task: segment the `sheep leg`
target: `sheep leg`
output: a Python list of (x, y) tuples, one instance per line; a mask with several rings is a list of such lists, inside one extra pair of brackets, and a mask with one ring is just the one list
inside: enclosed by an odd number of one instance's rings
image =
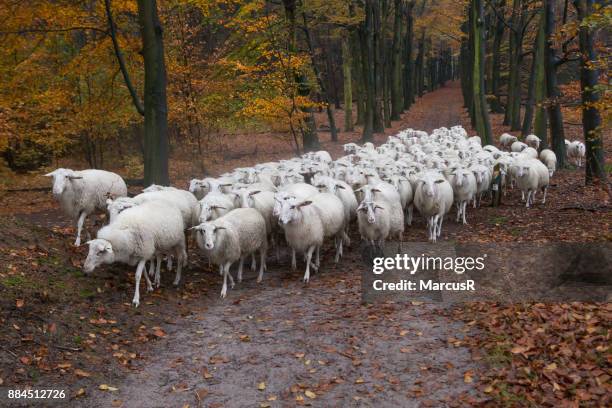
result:
[(179, 283), (181, 278), (182, 267), (183, 265), (184, 251), (181, 252), (177, 256), (177, 269), (174, 282), (173, 283), (174, 286), (178, 286)]
[[(159, 288), (160, 287), (161, 275), (161, 271), (160, 273), (161, 267), (162, 259), (161, 255), (158, 255), (156, 259), (156, 267), (155, 276), (154, 283), (155, 281), (155, 286)], [(171, 263), (170, 260), (168, 263), (169, 263), (171, 267)]]
[(265, 249), (260, 249), (260, 267), (258, 276), (257, 281), (259, 284), (263, 279), (263, 275), (266, 268), (265, 267), (265, 263), (266, 253)]
[(256, 270), (256, 258), (254, 254), (252, 254), (251, 259), (251, 270), (254, 271)]
[(139, 305), (139, 298), (140, 300), (139, 290), (140, 280), (143, 273), (143, 269), (145, 268), (146, 260), (142, 260), (138, 262), (137, 268), (135, 274), (135, 291), (132, 303), (134, 307), (138, 307)]
[(529, 208), (530, 205), (531, 195), (532, 194), (531, 190), (528, 190), (526, 201), (526, 208)]
[(347, 246), (350, 247), (351, 243), (351, 240), (348, 234), (349, 228), (348, 224), (347, 226), (343, 231), (343, 235), (342, 239), (345, 241)]
[(408, 207), (408, 213), (407, 222), (410, 227), (412, 225), (413, 213), (414, 205), (412, 204), (411, 203)]
[(547, 186), (543, 188), (543, 197), (542, 204), (545, 204), (547, 191)]
[(316, 261), (315, 263), (317, 270), (320, 265), (320, 246), (317, 246), (316, 249)]
[(340, 256), (340, 254), (341, 240), (340, 240), (337, 235), (336, 237), (334, 237), (335, 250), (336, 250), (334, 261), (336, 263), (338, 263)]
[(242, 281), (243, 265), (244, 257), (241, 257), (239, 260), (238, 272), (237, 279), (240, 284)]
[(231, 264), (229, 262), (221, 266), (221, 268), (223, 271), (223, 284), (221, 292), (221, 298), (225, 298), (227, 293), (227, 279), (229, 275), (229, 268)]
[(463, 206), (463, 202), (459, 202), (458, 204), (457, 202), (457, 211), (456, 222), (458, 223), (460, 222)]
[(153, 277), (155, 273), (155, 259), (157, 258), (154, 258), (150, 260), (150, 264), (148, 272), (148, 275), (151, 277)]
[[(149, 275), (146, 270), (146, 265), (145, 263), (144, 273), (143, 273), (147, 287), (147, 292), (152, 292), (153, 290), (153, 288)], [(151, 265), (150, 269), (153, 269), (153, 260), (151, 260)]]
[(525, 192), (523, 191), (521, 191), (521, 201), (524, 202), (525, 200)]
[(466, 220), (466, 210), (467, 202), (463, 202), (462, 205), (462, 212), (463, 224), (466, 225), (468, 224)]
[(77, 223), (77, 237), (74, 245), (78, 247), (81, 243), (81, 234), (87, 213), (83, 210), (79, 215), (79, 217)]
[(441, 217), (440, 215), (439, 222), (437, 232), (437, 236), (438, 238), (441, 234), (442, 225), (444, 218), (443, 214)]
[(297, 269), (296, 262), (296, 254), (295, 249), (292, 248), (292, 261), (291, 266), (292, 270), (296, 270)]
[(313, 253), (315, 246), (310, 246), (312, 247), (309, 247), (306, 253), (306, 267), (305, 274), (303, 278), (303, 282), (307, 283), (309, 282), (311, 261)]

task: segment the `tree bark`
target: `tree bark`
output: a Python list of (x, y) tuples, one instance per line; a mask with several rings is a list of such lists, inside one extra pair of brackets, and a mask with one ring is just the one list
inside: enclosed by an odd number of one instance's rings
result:
[(364, 119), (362, 138), (362, 142), (369, 142), (373, 141), (375, 106), (375, 75), (374, 71), (375, 61), (374, 55), (373, 32), (374, 29), (372, 4), (374, 0), (366, 0), (365, 5), (365, 19), (359, 29), (359, 35), (361, 50), (361, 64), (365, 102)]
[(353, 131), (352, 102), (353, 97), (352, 92), (352, 77), (351, 72), (352, 60), (350, 50), (349, 35), (347, 35), (342, 38), (342, 62), (343, 76), (344, 98), (344, 111), (345, 115), (344, 120), (344, 125), (345, 131)]
[[(491, 104), (491, 111), (494, 113), (504, 113), (500, 101), (500, 84), (501, 62), (501, 54), (500, 50), (505, 30), (505, 25), (500, 19), (496, 19), (495, 31), (494, 36), (492, 49), (491, 80), (491, 92), (493, 96)], [(504, 8), (506, 0), (500, 0), (497, 4), (493, 4), (492, 7), (498, 7), (502, 9)]]
[(474, 89), (473, 93), (474, 97), (474, 105), (476, 129), (484, 144), (493, 144), (491, 129), (484, 89), (484, 62), (485, 56), (484, 23), (483, 19), (484, 13), (483, 0), (472, 0), (472, 16), (473, 46), (474, 52), (472, 81)]
[(536, 68), (535, 91), (535, 109), (534, 132), (542, 141), (541, 148), (547, 148), (549, 144), (549, 140), (547, 136), (547, 116), (546, 109), (544, 105), (546, 97), (545, 53), (546, 38), (545, 27), (545, 21), (544, 7), (540, 12), (540, 18), (534, 57), (536, 61), (535, 68)]
[(169, 185), (168, 165), (169, 153), (166, 86), (167, 82), (164, 55), (163, 30), (159, 19), (156, 0), (138, 0), (138, 14), (143, 46), (143, 52), (145, 74), (144, 91), (144, 113), (145, 143), (144, 166), (144, 185), (155, 184)]
[[(302, 134), (303, 146), (304, 151), (312, 151), (318, 149), (320, 145), (317, 132), (313, 109), (307, 106), (301, 106), (300, 109), (305, 115), (303, 122), (300, 130)], [(283, 3), (288, 24), (289, 36), (289, 51), (293, 53), (297, 52), (296, 11), (296, 0), (283, 0)], [(305, 75), (297, 70), (295, 73), (295, 80), (297, 85), (298, 95), (310, 98), (311, 90)]]
[(403, 98), (401, 82), (401, 70), (402, 66), (401, 61), (401, 31), (402, 9), (402, 0), (394, 0), (394, 18), (393, 33), (392, 56), (392, 67), (391, 96), (392, 103), (391, 120), (398, 120), (403, 109)]
[[(586, 153), (585, 180), (588, 185), (596, 181), (601, 182), (606, 181), (606, 176), (601, 117), (597, 107), (600, 100), (600, 96), (598, 88), (599, 76), (599, 71), (596, 67), (597, 56), (594, 44), (594, 37), (588, 25), (581, 24), (579, 30), (579, 40), (581, 55), (581, 68), (580, 72), (581, 78), (582, 113), (583, 132), (585, 140)], [(574, 5), (578, 14), (578, 19), (582, 21), (592, 14), (594, 0), (574, 0)]]
[(553, 36), (555, 32), (555, 0), (544, 0), (545, 10), (545, 36), (546, 40), (545, 49), (545, 66), (547, 95), (548, 99), (547, 104), (548, 117), (550, 125), (550, 138), (553, 150), (557, 157), (557, 163), (559, 168), (565, 167), (565, 140), (562, 113), (560, 108), (559, 99), (560, 94), (558, 89), (557, 80), (556, 64), (557, 60), (553, 46)]
[(406, 21), (407, 23), (406, 34), (404, 42), (404, 68), (403, 72), (404, 78), (404, 102), (403, 106), (404, 110), (408, 110), (414, 101), (414, 80), (413, 76), (414, 68), (414, 63), (412, 57), (413, 52), (414, 30), (414, 24), (413, 13), (415, 2), (412, 0), (407, 2), (405, 9)]

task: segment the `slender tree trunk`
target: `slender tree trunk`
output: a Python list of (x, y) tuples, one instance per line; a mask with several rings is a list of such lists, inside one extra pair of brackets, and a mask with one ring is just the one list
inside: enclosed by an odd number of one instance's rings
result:
[(344, 97), (344, 110), (345, 116), (344, 125), (345, 131), (353, 131), (352, 104), (352, 80), (351, 71), (352, 61), (349, 42), (349, 35), (345, 35), (342, 39), (342, 63), (343, 75)]
[[(304, 151), (312, 151), (318, 149), (320, 145), (317, 132), (313, 109), (307, 106), (301, 106), (300, 109), (305, 115), (301, 129)], [(283, 0), (283, 3), (288, 24), (289, 36), (289, 51), (295, 53), (297, 49), (296, 22), (296, 0)], [(299, 96), (310, 97), (311, 93), (310, 86), (304, 73), (295, 71), (295, 79)]]
[[(581, 24), (579, 30), (579, 40), (581, 55), (581, 84), (582, 106), (582, 120), (586, 151), (585, 180), (587, 184), (591, 184), (596, 180), (602, 182), (606, 181), (606, 176), (603, 140), (603, 134), (601, 126), (601, 117), (597, 107), (600, 100), (600, 95), (597, 87), (599, 79), (599, 71), (596, 67), (597, 56), (594, 44), (594, 37), (588, 26)], [(574, 0), (574, 5), (578, 13), (578, 17), (581, 22), (592, 14), (594, 0)]]
[[(532, 128), (532, 124), (534, 111), (535, 97), (535, 85), (537, 70), (537, 60), (535, 56), (535, 45), (534, 48), (534, 52), (532, 55), (532, 61), (529, 79), (527, 102), (526, 102), (522, 128), (521, 129), (521, 134), (524, 138), (531, 132)], [(537, 44), (537, 38), (536, 40), (536, 46)]]
[[(505, 30), (505, 24), (496, 17), (496, 22), (492, 50), (491, 49), (492, 55), (491, 92), (493, 96), (491, 104), (491, 111), (494, 113), (502, 113), (503, 111), (500, 101), (500, 83), (501, 61), (501, 46)], [(497, 4), (493, 4), (492, 7), (497, 7), (502, 10), (505, 6), (505, 0), (500, 0)]]
[(144, 89), (145, 144), (144, 167), (144, 184), (148, 185), (153, 183), (165, 185), (169, 185), (168, 161), (169, 153), (166, 84), (167, 84), (164, 56), (163, 30), (159, 19), (156, 0), (137, 0), (139, 21), (142, 38), (145, 76)]
[(484, 144), (493, 144), (487, 105), (484, 90), (484, 62), (485, 56), (484, 23), (483, 19), (484, 13), (483, 0), (472, 0), (472, 24), (474, 47), (473, 81), (474, 91), (474, 104), (476, 129)]
[(356, 125), (363, 125), (365, 122), (365, 111), (366, 95), (365, 80), (363, 76), (362, 51), (360, 43), (359, 30), (356, 30), (352, 35), (350, 39), (352, 63), (353, 85), (357, 108), (357, 114)]
[(305, 34), (312, 66), (315, 76), (321, 92), (322, 99), (326, 106), (326, 110), (331, 134), (331, 142), (338, 142), (337, 130), (335, 123), (335, 119), (333, 115), (333, 110), (331, 106), (331, 98), (329, 90), (326, 85), (326, 80), (322, 78), (322, 74), (317, 65), (317, 61), (315, 59), (315, 52), (313, 42), (309, 28), (307, 17), (305, 12), (302, 12), (303, 23), (303, 27)]
[(373, 124), (375, 133), (384, 133), (383, 100), (384, 73), (383, 60), (384, 45), (382, 33), (381, 0), (367, 0), (371, 5), (373, 20), (372, 41), (373, 45), (372, 50), (374, 61), (374, 88), (375, 92), (374, 107), (374, 122)]
[(362, 142), (369, 142), (373, 141), (375, 109), (375, 75), (374, 68), (375, 64), (373, 34), (374, 27), (373, 4), (374, 0), (366, 0), (365, 7), (365, 19), (360, 28), (359, 33), (361, 49), (361, 55), (363, 83), (363, 87), (365, 91), (365, 108), (364, 123), (362, 137)]
[(562, 113), (560, 108), (559, 99), (560, 94), (558, 88), (556, 66), (557, 60), (553, 46), (553, 36), (555, 32), (555, 11), (556, 7), (555, 0), (544, 0), (545, 8), (545, 32), (546, 36), (545, 53), (545, 61), (546, 81), (548, 101), (547, 102), (548, 117), (550, 124), (550, 138), (553, 150), (557, 157), (558, 168), (565, 168), (565, 140)]
[(542, 148), (547, 148), (549, 144), (547, 133), (547, 116), (546, 109), (544, 105), (546, 97), (545, 53), (546, 40), (544, 7), (540, 12), (540, 18), (534, 57), (536, 62), (535, 65), (536, 72), (535, 87), (535, 109), (534, 132), (542, 140), (541, 145)]
[(401, 81), (401, 36), (402, 4), (402, 0), (394, 0), (394, 17), (393, 34), (392, 57), (392, 70), (391, 93), (392, 105), (391, 120), (398, 120), (403, 109), (403, 99)]
[(414, 80), (413, 76), (414, 68), (414, 63), (412, 57), (413, 52), (414, 30), (413, 13), (415, 2), (413, 1), (408, 1), (405, 8), (406, 22), (407, 20), (406, 34), (404, 42), (404, 68), (403, 72), (404, 80), (404, 101), (403, 106), (404, 110), (408, 110), (414, 101)]
[(425, 37), (425, 30), (423, 29), (421, 34), (421, 38), (419, 42), (417, 56), (415, 64), (417, 73), (416, 76), (416, 87), (418, 96), (422, 97), (424, 90), (424, 59)]

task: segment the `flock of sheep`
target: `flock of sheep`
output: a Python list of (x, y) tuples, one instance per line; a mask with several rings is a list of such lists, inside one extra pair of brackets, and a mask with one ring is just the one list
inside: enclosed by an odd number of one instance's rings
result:
[[(97, 210), (107, 211), (109, 222), (97, 232), (97, 238), (88, 241), (89, 251), (83, 270), (90, 274), (98, 265), (119, 262), (136, 265), (134, 306), (140, 305), (139, 282), (144, 273), (148, 292), (160, 286), (160, 270), (165, 257), (169, 271), (176, 262), (175, 286), (180, 282), (181, 270), (187, 263), (187, 243), (191, 233), (201, 252), (218, 267), (223, 279), (221, 296), (226, 297), (228, 282), (235, 283), (229, 267), (238, 261), (237, 281), (241, 282), (244, 261), (251, 257), (251, 269), (257, 269), (255, 254), (259, 255), (258, 283), (263, 279), (269, 247), (275, 249), (278, 262), (280, 247), (285, 241), (292, 253), (292, 269), (296, 269), (296, 253), (304, 254), (306, 267), (303, 280), (308, 283), (311, 268), (316, 272), (320, 266), (320, 250), (324, 241), (334, 239), (336, 263), (342, 257), (344, 245), (350, 245), (349, 228), (356, 220), (361, 238), (373, 246), (382, 248), (388, 239), (397, 239), (401, 245), (405, 225), (411, 225), (414, 208), (427, 220), (429, 240), (433, 242), (440, 236), (444, 217), (455, 203), (457, 223), (467, 224), (467, 205), (478, 207), (483, 196), (493, 189), (514, 186), (521, 190), (527, 207), (533, 204), (538, 191), (542, 191), (544, 204), (549, 180), (556, 168), (556, 155), (549, 149), (538, 152), (540, 140), (534, 135), (527, 136), (524, 143), (505, 133), (500, 138), (501, 151), (493, 145), (482, 146), (479, 136), (469, 137), (461, 126), (435, 129), (431, 134), (411, 129), (403, 130), (377, 148), (372, 143), (343, 145), (346, 155), (334, 161), (327, 151), (308, 153), (299, 158), (259, 164), (253, 167), (238, 168), (217, 178), (193, 179), (188, 190), (152, 185), (134, 197), (128, 197), (125, 182), (117, 174), (99, 170), (74, 171), (60, 168), (46, 175), (53, 178), (53, 194), (65, 212), (77, 221), (77, 247), (86, 217)], [(584, 156), (584, 145), (580, 142), (568, 142), (568, 154), (579, 166)]]

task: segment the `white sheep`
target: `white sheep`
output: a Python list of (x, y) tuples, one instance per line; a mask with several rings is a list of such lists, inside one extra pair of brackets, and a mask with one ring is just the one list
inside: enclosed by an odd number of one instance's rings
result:
[(415, 193), (414, 202), (417, 209), (427, 220), (429, 237), (430, 241), (435, 242), (440, 235), (444, 217), (451, 209), (453, 202), (453, 189), (449, 182), (445, 180), (443, 176), (436, 172), (427, 172), (420, 177)]
[(528, 145), (524, 143), (519, 141), (516, 141), (511, 144), (511, 151), (514, 152), (518, 153), (522, 152), (525, 148), (529, 147)]
[(230, 199), (227, 195), (217, 191), (213, 192), (210, 192), (199, 201), (200, 210), (199, 219), (199, 223), (201, 223), (219, 218), (235, 208), (234, 200)]
[(571, 142), (567, 147), (567, 157), (574, 160), (574, 162), (577, 167), (581, 167), (582, 161), (585, 157), (585, 152), (586, 152), (584, 143), (576, 140)]
[(390, 214), (390, 235), (397, 238), (399, 244), (399, 248), (401, 251), (403, 239), (403, 234), (405, 226), (403, 209), (401, 205), (401, 199), (398, 193), (393, 186), (385, 182), (379, 181), (372, 185), (368, 184), (364, 186), (360, 189), (363, 195), (365, 201), (371, 201), (382, 202), (384, 207), (387, 208)]
[[(325, 238), (334, 237), (336, 250), (335, 262), (337, 262), (342, 254), (342, 235), (344, 228), (344, 212), (343, 205), (340, 199), (331, 193), (319, 193), (306, 200), (291, 199), (284, 201), (279, 219), (289, 246), (295, 251), (306, 254), (306, 270), (303, 280), (308, 283), (310, 275), (310, 267), (318, 271), (320, 263), (319, 255), (321, 247)], [(317, 251), (315, 263), (312, 262), (312, 256), (315, 250)], [(297, 268), (292, 260), (292, 269)]]
[[(178, 261), (176, 276), (174, 283), (176, 286), (180, 280), (182, 263), (186, 256), (183, 219), (179, 210), (174, 207), (163, 202), (150, 202), (131, 208), (127, 209), (117, 216), (113, 222), (99, 230), (96, 239), (89, 241), (89, 252), (84, 265), (84, 273), (89, 274), (99, 265), (120, 262), (132, 265), (137, 264), (135, 276), (135, 291), (132, 304), (137, 307), (140, 299), (139, 290), (140, 281), (146, 262), (160, 255), (175, 255)], [(153, 290), (150, 280), (145, 273), (148, 291)]]
[(345, 229), (344, 240), (348, 246), (350, 243), (350, 239), (348, 235), (348, 232), (351, 222), (355, 220), (357, 216), (356, 212), (358, 205), (356, 197), (354, 192), (348, 184), (342, 181), (325, 176), (315, 178), (315, 186), (320, 192), (324, 193), (324, 192), (336, 195), (343, 203), (345, 218)]
[(548, 168), (538, 160), (530, 159), (519, 160), (512, 166), (515, 168), (514, 175), (516, 180), (517, 186), (521, 191), (524, 198), (526, 192), (526, 207), (529, 208), (531, 204), (533, 204), (536, 192), (541, 189), (544, 194), (542, 203), (545, 204), (546, 195), (549, 182), (549, 173)]
[(557, 161), (556, 155), (552, 150), (548, 149), (543, 149), (540, 153), (539, 157), (541, 161), (545, 164), (549, 171), (549, 176), (552, 177), (556, 169)]
[(484, 165), (476, 164), (469, 167), (469, 170), (473, 172), (476, 180), (476, 193), (474, 197), (474, 208), (479, 207), (483, 194), (489, 190), (491, 183), (492, 178), (492, 174), (490, 168)]
[(466, 217), (466, 211), (469, 201), (473, 200), (477, 191), (477, 186), (476, 179), (473, 172), (467, 169), (461, 168), (456, 168), (449, 175), (448, 180), (452, 187), (454, 195), (454, 201), (457, 208), (457, 216), (456, 221), (458, 222), (462, 221), (463, 224), (467, 224)]
[(372, 248), (379, 247), (381, 251), (384, 250), (384, 244), (389, 235), (390, 231), (391, 216), (387, 208), (385, 208), (385, 203), (380, 203), (372, 201), (362, 201), (357, 210), (358, 225), (361, 238), (370, 244)]
[(541, 139), (537, 136), (533, 134), (531, 134), (525, 137), (525, 143), (529, 146), (537, 150), (538, 150), (541, 142)]
[(77, 234), (75, 246), (81, 246), (81, 233), (86, 217), (97, 210), (106, 211), (106, 199), (111, 198), (123, 197), (127, 195), (127, 187), (123, 179), (115, 173), (96, 169), (78, 171), (60, 168), (44, 176), (53, 177), (53, 195), (59, 202), (61, 209), (77, 223)]
[(387, 182), (394, 186), (394, 187), (398, 192), (400, 196), (400, 200), (402, 207), (408, 213), (406, 221), (408, 225), (412, 225), (413, 211), (414, 207), (413, 202), (414, 193), (409, 179), (398, 174), (394, 174), (387, 178)]
[(507, 133), (503, 133), (500, 137), (499, 139), (500, 143), (500, 146), (506, 148), (510, 147), (513, 143), (518, 141), (518, 138), (515, 136)]
[(215, 265), (219, 265), (220, 270), (224, 277), (221, 293), (223, 299), (227, 293), (227, 278), (229, 277), (233, 288), (234, 282), (229, 270), (234, 262), (239, 261), (237, 278), (238, 282), (242, 281), (243, 264), (246, 257), (256, 252), (260, 253), (260, 266), (257, 282), (261, 282), (266, 269), (267, 239), (266, 235), (265, 220), (259, 212), (252, 208), (239, 208), (231, 211), (222, 217), (210, 222), (203, 223), (195, 227), (197, 244), (202, 251)]

